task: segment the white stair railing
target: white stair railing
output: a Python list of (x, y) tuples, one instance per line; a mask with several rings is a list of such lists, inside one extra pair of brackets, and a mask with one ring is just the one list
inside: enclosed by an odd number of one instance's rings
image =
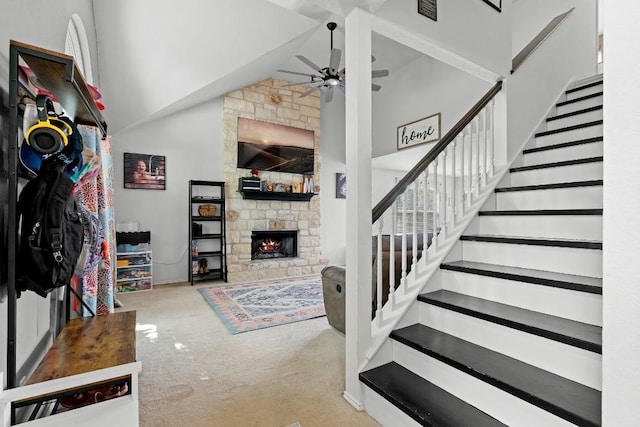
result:
[[(377, 235), (376, 266), (376, 297), (377, 301), (374, 321), (382, 325), (384, 303), (395, 304), (396, 294), (409, 295), (407, 287), (411, 286), (410, 276), (417, 271), (419, 261), (423, 260), (423, 265), (427, 265), (430, 256), (436, 253), (450, 231), (454, 229), (467, 210), (477, 198), (494, 174), (494, 96), (501, 90), (501, 82), (498, 82), (432, 149), (376, 206), (373, 211), (374, 235)], [(385, 236), (385, 221), (389, 221), (388, 234)], [(396, 251), (400, 251), (400, 262), (396, 264)], [(387, 262), (388, 277), (382, 277)], [(389, 256), (384, 260), (383, 253), (389, 250)], [(396, 237), (401, 245), (397, 249)]]

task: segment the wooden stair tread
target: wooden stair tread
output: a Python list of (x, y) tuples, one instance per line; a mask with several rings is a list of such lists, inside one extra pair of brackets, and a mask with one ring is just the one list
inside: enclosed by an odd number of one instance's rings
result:
[[(492, 385), (573, 423), (582, 426), (599, 426), (601, 422), (601, 392), (518, 360), (420, 324), (416, 324), (395, 331), (391, 334), (391, 338)], [(472, 423), (458, 425), (476, 425)]]
[(440, 268), (446, 270), (486, 276), (509, 280), (529, 283), (554, 287), (596, 294), (602, 294), (602, 279), (600, 278), (567, 274), (547, 271), (491, 264), (467, 261), (455, 261), (441, 264)]
[(603, 91), (592, 94), (591, 94), (576, 98), (572, 100), (565, 101), (559, 102), (555, 105), (559, 107), (573, 103), (574, 103), (601, 96), (603, 96)]
[(535, 185), (517, 186), (496, 188), (494, 192), (498, 193), (503, 192), (524, 191), (541, 190), (552, 189), (571, 188), (578, 187), (599, 186), (603, 186), (603, 180), (589, 180), (585, 181), (577, 181), (560, 183), (546, 184)]
[(434, 305), (463, 314), (539, 336), (597, 353), (602, 353), (602, 328), (597, 326), (571, 320), (533, 311), (445, 290), (439, 290), (419, 295), (418, 300), (425, 303)]
[(495, 243), (518, 244), (542, 246), (547, 246), (602, 250), (602, 242), (593, 240), (584, 240), (557, 238), (537, 238), (514, 236), (488, 235), (462, 235), (459, 240), (466, 241), (474, 241)]
[(534, 165), (522, 166), (511, 168), (508, 170), (511, 172), (521, 172), (525, 171), (551, 168), (558, 167), (575, 165), (593, 163), (603, 162), (603, 156), (597, 156), (593, 157), (578, 159), (569, 160), (556, 162), (542, 163)]
[(595, 209), (553, 209), (511, 210), (487, 210), (478, 212), (479, 216), (550, 216), (591, 215), (600, 216), (604, 213), (602, 208), (597, 208)]
[(410, 371), (395, 362), (391, 362), (376, 368), (360, 373), (360, 381), (392, 403), (421, 425), (426, 426), (470, 426), (479, 427), (504, 426), (504, 424)]
[(535, 134), (535, 138), (539, 137), (555, 134), (576, 130), (589, 127), (601, 125), (603, 124), (603, 120), (596, 120), (594, 121), (588, 122), (556, 129), (539, 132)]
[(603, 108), (604, 107), (601, 105), (590, 107), (587, 108), (553, 116), (546, 119), (547, 122), (551, 122), (557, 120), (591, 112), (600, 110), (604, 109)]
[(597, 80), (597, 81), (590, 83), (582, 85), (577, 86), (567, 90), (564, 92), (567, 94), (573, 93), (578, 91), (593, 87), (603, 85), (603, 80)]
[(603, 142), (603, 138), (602, 136), (588, 138), (556, 144), (539, 147), (535, 147), (523, 150), (523, 154), (527, 154), (544, 151), (559, 149), (565, 148), (573, 146), (586, 144), (598, 142)]

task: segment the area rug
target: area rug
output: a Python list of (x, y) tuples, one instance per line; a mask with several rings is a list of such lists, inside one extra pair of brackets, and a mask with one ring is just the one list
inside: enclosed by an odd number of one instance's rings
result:
[(218, 315), (232, 334), (236, 334), (301, 321), (326, 315), (324, 307), (321, 278), (319, 274), (309, 276), (293, 277), (275, 280), (207, 287), (198, 289), (204, 298)]

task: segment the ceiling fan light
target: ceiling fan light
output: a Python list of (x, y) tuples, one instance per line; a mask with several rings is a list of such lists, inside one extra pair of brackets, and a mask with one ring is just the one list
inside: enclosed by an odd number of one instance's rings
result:
[(340, 81), (338, 79), (334, 78), (330, 78), (326, 80), (325, 83), (330, 86), (335, 86), (339, 85)]

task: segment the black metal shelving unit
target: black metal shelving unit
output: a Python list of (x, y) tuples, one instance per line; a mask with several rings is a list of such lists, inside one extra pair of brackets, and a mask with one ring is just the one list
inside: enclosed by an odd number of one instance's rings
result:
[[(227, 281), (225, 204), (225, 183), (216, 181), (189, 180), (189, 235), (188, 246), (191, 250), (189, 259), (188, 276), (191, 286), (195, 282), (209, 280), (221, 280)], [(216, 211), (213, 216), (204, 216), (199, 214), (199, 208), (207, 204), (215, 205)]]

